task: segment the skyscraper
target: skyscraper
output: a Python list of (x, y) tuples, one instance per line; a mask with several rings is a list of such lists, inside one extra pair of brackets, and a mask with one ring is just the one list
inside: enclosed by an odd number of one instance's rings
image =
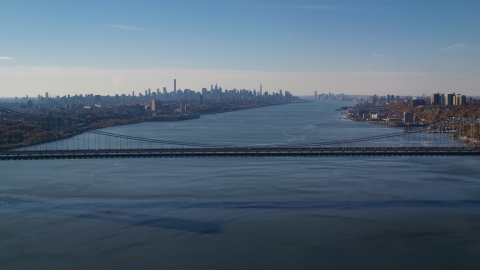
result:
[(48, 99), (49, 97), (49, 93), (47, 91), (45, 94), (45, 98)]
[(262, 84), (260, 84), (260, 90), (259, 91), (261, 97), (262, 95)]
[(176, 79), (174, 79), (174, 93), (176, 93), (176, 88), (177, 90), (176, 85)]

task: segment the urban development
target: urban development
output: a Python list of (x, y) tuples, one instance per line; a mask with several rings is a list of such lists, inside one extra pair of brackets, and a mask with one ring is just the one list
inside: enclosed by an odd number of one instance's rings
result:
[(407, 128), (424, 127), (430, 132), (451, 133), (451, 136), (467, 143), (475, 145), (479, 145), (480, 139), (479, 127), (480, 101), (464, 95), (452, 93), (448, 94), (433, 93), (430, 97), (424, 97), (398, 96), (392, 95), (380, 96), (374, 95), (367, 98), (353, 107), (342, 109), (347, 110), (346, 117), (355, 121), (365, 121), (369, 123), (395, 127), (402, 126)]
[[(177, 89), (176, 80), (173, 81), (173, 91), (168, 92), (166, 86), (153, 92), (150, 88), (142, 92), (110, 96), (104, 96), (91, 94), (83, 95), (51, 96), (46, 92), (44, 96), (39, 95), (35, 98), (25, 97), (3, 100), (0, 104), (0, 147), (5, 150), (67, 138), (81, 133), (87, 130), (150, 121), (175, 121), (199, 118), (203, 114), (211, 114), (297, 102), (306, 102), (288, 92), (280, 90), (276, 93), (263, 92), (261, 84), (259, 90), (233, 89), (223, 89), (217, 85), (211, 85), (210, 89), (204, 88), (199, 92), (188, 89)], [(322, 100), (356, 101), (356, 105), (339, 108), (347, 119), (392, 127), (423, 128), (430, 132), (450, 133), (452, 138), (474, 145), (479, 145), (479, 117), (480, 101), (471, 97), (455, 93), (447, 94), (434, 93), (429, 96), (424, 95), (419, 97), (389, 95), (383, 96), (350, 96), (342, 94), (324, 93), (318, 95), (316, 90), (312, 98)]]
[(178, 90), (175, 78), (172, 92), (168, 92), (166, 87), (153, 91), (149, 89), (143, 92), (110, 96), (104, 96), (91, 94), (85, 95), (50, 96), (48, 92), (43, 96), (39, 95), (34, 99), (29, 96), (0, 101), (0, 148), (4, 150), (47, 142), (62, 139), (76, 135), (86, 130), (149, 121), (175, 121), (199, 118), (201, 114), (211, 114), (297, 102), (300, 102), (299, 98), (294, 96), (288, 91), (280, 90), (276, 93), (263, 92), (261, 84), (259, 90), (233, 89), (223, 89), (217, 85), (211, 85), (210, 90), (204, 87), (200, 93), (189, 89)]

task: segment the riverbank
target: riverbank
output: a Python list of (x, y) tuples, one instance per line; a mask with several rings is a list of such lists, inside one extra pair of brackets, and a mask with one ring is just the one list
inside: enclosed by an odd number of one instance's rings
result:
[[(54, 129), (50, 130), (38, 124), (24, 123), (6, 124), (8, 123), (0, 124), (0, 151), (4, 151), (43, 144), (66, 139), (76, 136), (93, 129), (100, 129), (110, 127), (128, 125), (139, 123), (148, 122), (183, 121), (197, 119), (202, 115), (206, 115), (222, 113), (259, 108), (271, 106), (291, 104), (292, 103), (273, 103), (251, 104), (230, 104), (230, 106), (223, 104), (209, 107), (196, 113), (175, 115), (169, 114), (155, 116), (153, 115), (137, 115), (127, 119), (125, 116), (105, 115), (96, 115), (96, 120), (89, 123), (85, 123), (83, 128), (65, 131), (67, 130)], [(105, 116), (105, 119), (98, 119)], [(90, 118), (84, 117), (88, 120)]]
[(366, 122), (370, 124), (382, 125), (388, 127), (419, 128), (424, 128), (430, 133), (450, 133), (452, 137), (464, 143), (480, 146), (480, 122), (479, 117), (480, 106), (475, 104), (462, 106), (428, 105), (413, 107), (405, 103), (393, 103), (382, 106), (372, 105), (367, 105), (359, 103), (347, 108), (343, 107), (335, 111), (347, 111), (346, 118), (355, 121)]
[(195, 109), (194, 113), (177, 115), (173, 114), (164, 114), (156, 116), (154, 115), (149, 116), (145, 115), (137, 117), (130, 119), (105, 119), (100, 122), (96, 122), (88, 125), (88, 129), (97, 129), (110, 127), (115, 126), (132, 124), (146, 122), (180, 121), (183, 121), (197, 119), (201, 117), (201, 115), (207, 115), (237, 111), (242, 110), (246, 110), (274, 106), (291, 104), (294, 102), (290, 102), (286, 103), (272, 103), (250, 104), (222, 104), (206, 106), (202, 107), (201, 105)]

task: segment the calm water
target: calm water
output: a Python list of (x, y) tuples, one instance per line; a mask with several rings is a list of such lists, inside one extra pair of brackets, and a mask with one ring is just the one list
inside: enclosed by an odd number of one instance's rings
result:
[[(0, 269), (322, 269), (478, 269), (480, 264), (480, 161), (478, 157), (318, 157), (314, 158), (207, 158), (11, 161), (0, 162)], [(306, 104), (296, 104), (205, 116), (197, 120), (169, 123), (147, 123), (103, 129), (113, 133), (179, 141), (221, 144), (296, 144), (346, 139), (392, 133), (395, 129), (344, 120), (334, 109), (351, 103), (326, 101)], [(444, 136), (432, 134), (380, 142), (391, 145), (405, 143), (417, 145), (456, 144)], [(78, 145), (86, 140), (83, 135), (63, 142)]]

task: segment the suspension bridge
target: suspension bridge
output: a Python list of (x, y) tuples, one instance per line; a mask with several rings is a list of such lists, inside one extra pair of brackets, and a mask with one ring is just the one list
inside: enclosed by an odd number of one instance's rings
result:
[[(358, 138), (301, 144), (245, 145), (225, 145), (177, 141), (131, 136), (89, 129), (82, 125), (66, 125), (59, 117), (35, 117), (4, 108), (0, 108), (3, 123), (22, 123), (21, 128), (12, 133), (4, 132), (0, 135), (0, 160), (72, 159), (117, 158), (145, 158), (204, 157), (300, 157), (337, 156), (480, 156), (480, 149), (456, 142), (451, 138), (433, 141), (422, 141), (431, 139), (426, 129), (419, 129)], [(7, 142), (15, 142), (18, 137), (24, 138), (32, 132), (28, 125), (41, 126), (43, 130), (44, 138), (36, 136), (28, 145), (22, 145), (15, 147), (8, 147)], [(65, 132), (69, 132), (70, 136), (65, 137)]]

